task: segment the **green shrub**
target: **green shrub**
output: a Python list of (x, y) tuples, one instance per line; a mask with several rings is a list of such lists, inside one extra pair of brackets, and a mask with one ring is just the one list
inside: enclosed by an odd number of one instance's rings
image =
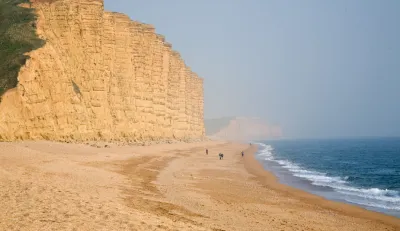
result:
[(44, 45), (44, 41), (37, 36), (36, 31), (36, 16), (33, 9), (20, 7), (19, 4), (24, 3), (29, 3), (29, 0), (0, 0), (0, 98), (3, 93), (9, 89), (16, 87), (18, 82), (18, 73), (21, 68), (29, 57), (25, 53), (39, 48)]

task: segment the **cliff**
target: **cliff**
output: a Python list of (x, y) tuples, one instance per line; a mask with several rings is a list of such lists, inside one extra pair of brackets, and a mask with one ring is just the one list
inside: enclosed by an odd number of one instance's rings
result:
[(227, 118), (211, 119), (205, 121), (206, 133), (210, 138), (237, 141), (263, 140), (281, 138), (282, 136), (282, 131), (280, 127), (276, 125), (270, 125), (265, 121), (259, 118), (247, 117), (225, 117)]
[(33, 0), (23, 7), (33, 7), (38, 17), (36, 25), (38, 35), (47, 42), (43, 47), (29, 53), (30, 58), (20, 70), (17, 87), (8, 91), (3, 95), (0, 105), (0, 139), (8, 141), (17, 140), (35, 140), (40, 139), (64, 141), (69, 140), (141, 141), (146, 140), (199, 138), (205, 135), (203, 116), (203, 80), (188, 68), (180, 56), (162, 36), (155, 33), (155, 29), (150, 25), (132, 21), (124, 14), (105, 12), (103, 0)]

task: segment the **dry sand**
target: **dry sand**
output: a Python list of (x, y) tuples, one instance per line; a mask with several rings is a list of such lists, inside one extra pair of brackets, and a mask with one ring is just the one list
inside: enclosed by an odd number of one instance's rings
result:
[[(369, 211), (353, 206), (330, 201), (277, 183), (274, 177), (263, 169), (251, 153), (255, 151), (255, 147), (248, 149), (248, 145), (210, 141), (201, 143), (158, 145), (139, 147), (121, 147), (114, 145), (108, 148), (98, 148), (87, 145), (42, 142), (0, 143), (0, 230), (279, 230), (375, 230), (400, 230), (400, 219)], [(217, 159), (219, 151), (225, 154), (224, 160)], [(239, 154), (243, 149), (247, 149), (244, 159)], [(205, 154), (205, 147), (209, 148), (209, 155)]]

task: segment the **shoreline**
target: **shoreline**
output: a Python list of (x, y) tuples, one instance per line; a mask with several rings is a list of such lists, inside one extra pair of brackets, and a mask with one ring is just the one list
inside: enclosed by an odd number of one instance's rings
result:
[[(353, 206), (327, 200), (311, 194), (279, 183), (274, 175), (264, 170), (262, 166), (254, 157), (257, 146), (223, 141), (208, 141), (196, 143), (160, 144), (149, 146), (120, 146), (111, 143), (107, 148), (81, 144), (71, 144), (52, 142), (34, 142), (0, 143), (0, 224), (0, 230), (155, 230), (240, 231), (244, 230), (261, 231), (289, 231), (293, 230), (316, 231), (322, 230), (331, 231), (393, 231), (400, 230), (400, 220)], [(218, 156), (221, 152), (225, 154), (223, 160), (219, 160)], [(246, 149), (244, 158), (239, 154)], [(204, 153), (207, 147), (209, 154)]]
[(278, 177), (271, 172), (265, 169), (259, 161), (255, 158), (258, 148), (257, 144), (253, 144), (251, 148), (251, 155), (245, 155), (244, 162), (244, 166), (249, 173), (255, 176), (256, 180), (266, 186), (278, 192), (290, 197), (295, 197), (313, 205), (317, 205), (330, 210), (341, 213), (345, 215), (360, 218), (364, 218), (375, 221), (396, 226), (400, 229), (400, 219), (394, 216), (370, 210), (354, 204), (350, 204), (342, 202), (330, 200), (318, 195), (307, 192), (301, 189), (280, 183)]

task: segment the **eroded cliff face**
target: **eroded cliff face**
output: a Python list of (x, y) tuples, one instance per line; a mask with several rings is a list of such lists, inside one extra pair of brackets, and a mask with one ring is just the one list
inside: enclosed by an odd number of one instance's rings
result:
[(203, 80), (188, 68), (180, 56), (162, 36), (155, 33), (155, 29), (150, 25), (132, 21), (124, 14), (105, 12), (103, 0), (58, 0), (54, 1), (32, 0), (31, 7), (35, 8), (38, 15), (37, 32), (46, 42), (45, 46), (30, 53), (30, 58), (24, 67), (20, 70), (18, 86), (4, 94), (0, 106), (0, 140), (18, 140), (36, 139), (59, 140), (107, 140), (140, 141), (147, 140), (199, 138), (204, 136), (203, 107)]

